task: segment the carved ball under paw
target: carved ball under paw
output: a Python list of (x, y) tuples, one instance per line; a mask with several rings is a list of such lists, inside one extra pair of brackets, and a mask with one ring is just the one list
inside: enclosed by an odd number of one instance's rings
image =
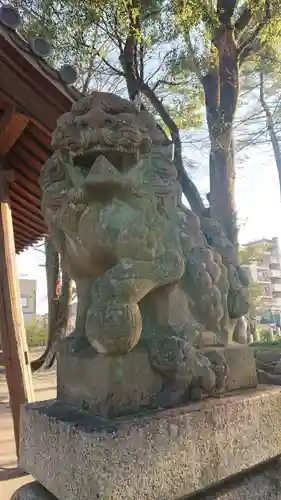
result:
[(140, 339), (142, 327), (142, 321), (140, 311), (137, 304), (110, 304), (100, 310), (93, 307), (88, 312), (86, 324), (86, 333), (88, 340), (98, 353), (112, 355), (121, 355), (127, 353), (136, 346)]

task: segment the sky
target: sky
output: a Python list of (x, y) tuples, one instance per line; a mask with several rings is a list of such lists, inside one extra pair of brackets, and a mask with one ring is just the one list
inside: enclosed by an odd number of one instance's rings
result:
[[(236, 203), (239, 221), (241, 225), (239, 237), (240, 243), (245, 243), (265, 237), (266, 238), (279, 237), (281, 242), (281, 209), (279, 185), (276, 165), (273, 158), (258, 149), (254, 149), (244, 162), (239, 161), (236, 170)], [(17, 256), (18, 273), (20, 277), (31, 278), (37, 280), (37, 314), (45, 314), (47, 311), (46, 288), (46, 281), (44, 263), (44, 254), (31, 248)], [(206, 158), (202, 159), (202, 167), (191, 172), (192, 177), (203, 195), (208, 192), (208, 171), (206, 167)], [(200, 164), (200, 154), (197, 154), (196, 161)]]

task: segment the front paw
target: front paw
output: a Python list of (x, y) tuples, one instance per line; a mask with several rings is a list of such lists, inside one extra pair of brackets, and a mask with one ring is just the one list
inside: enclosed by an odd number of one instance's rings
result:
[(215, 382), (214, 393), (218, 394), (224, 392), (227, 386), (228, 366), (224, 354), (215, 349), (208, 351), (204, 352), (204, 354), (211, 364), (212, 370), (215, 376)]

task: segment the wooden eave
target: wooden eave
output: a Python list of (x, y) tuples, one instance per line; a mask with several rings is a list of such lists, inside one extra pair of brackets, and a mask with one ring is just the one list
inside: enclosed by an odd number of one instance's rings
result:
[(35, 56), (31, 51), (28, 44), (15, 32), (3, 26), (0, 21), (0, 156), (3, 160), (6, 168), (14, 170), (14, 180), (10, 181), (9, 185), (16, 251), (20, 252), (44, 236), (47, 231), (40, 211), (41, 195), (38, 179), (41, 168), (52, 152), (50, 144), (52, 132), (60, 115), (70, 109), (73, 102), (77, 100), (81, 94), (61, 81), (59, 73), (41, 59)]

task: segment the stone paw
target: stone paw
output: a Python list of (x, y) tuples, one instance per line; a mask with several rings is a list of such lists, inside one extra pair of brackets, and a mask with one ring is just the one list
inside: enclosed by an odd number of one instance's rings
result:
[(126, 304), (115, 303), (106, 305), (104, 308), (97, 309), (93, 305), (88, 312), (86, 324), (86, 335), (91, 345), (95, 348), (98, 353), (112, 355), (121, 355), (127, 353), (136, 346), (140, 339), (142, 327), (142, 321), (140, 311), (137, 304)]
[(224, 391), (226, 387), (226, 384), (228, 372), (228, 366), (224, 355), (218, 350), (212, 350), (204, 352), (204, 356), (210, 361), (211, 365), (213, 371), (215, 376), (215, 380), (214, 393), (218, 394), (219, 393)]

